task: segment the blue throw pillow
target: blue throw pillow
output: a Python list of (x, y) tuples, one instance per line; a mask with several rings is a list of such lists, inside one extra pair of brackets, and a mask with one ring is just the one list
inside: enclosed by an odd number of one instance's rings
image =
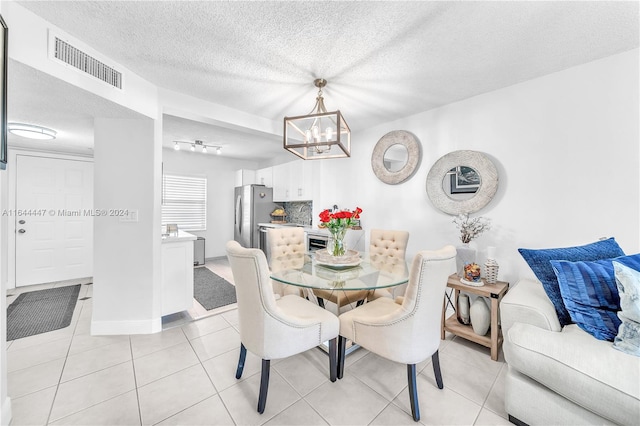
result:
[(613, 261), (636, 270), (640, 270), (640, 254), (593, 261), (583, 261), (573, 262), (552, 260), (551, 263), (556, 273), (565, 305), (573, 321), (581, 328), (601, 340), (613, 341), (617, 334), (621, 321), (618, 316), (620, 309), (620, 299), (616, 282)]
[(625, 254), (613, 237), (582, 246), (561, 248), (539, 249), (526, 249), (520, 248), (518, 250), (543, 286), (544, 290), (554, 306), (561, 326), (569, 324), (572, 322), (569, 314), (564, 305), (556, 276), (549, 260), (585, 261), (589, 261), (612, 258), (622, 256)]
[(634, 270), (614, 261), (613, 266), (616, 273), (616, 282), (620, 296), (620, 307), (623, 309), (618, 313), (618, 317), (623, 321), (618, 330), (618, 334), (613, 342), (613, 347), (621, 351), (631, 355), (640, 356), (640, 271)]

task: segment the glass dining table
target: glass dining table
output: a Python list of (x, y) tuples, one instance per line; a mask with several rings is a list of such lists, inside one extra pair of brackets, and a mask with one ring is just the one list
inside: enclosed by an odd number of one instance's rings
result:
[(304, 263), (300, 267), (280, 270), (271, 274), (272, 279), (279, 282), (311, 290), (323, 290), (332, 292), (338, 300), (342, 298), (349, 298), (349, 291), (367, 290), (372, 292), (378, 289), (395, 287), (408, 282), (409, 273), (406, 261), (399, 265), (395, 262), (393, 265), (377, 264), (370, 263), (369, 252), (359, 252), (359, 264), (339, 265), (324, 263), (316, 259), (315, 253), (311, 252), (305, 256)]
[[(317, 259), (313, 252), (305, 255), (303, 264), (299, 267), (294, 267), (277, 271), (271, 273), (271, 278), (279, 282), (303, 288), (306, 297), (312, 302), (317, 300), (313, 291), (318, 290), (328, 291), (335, 295), (337, 302), (337, 306), (343, 306), (342, 299), (347, 298), (346, 303), (357, 302), (353, 298), (353, 294), (359, 293), (363, 290), (372, 292), (378, 289), (389, 288), (401, 285), (408, 282), (409, 272), (406, 262), (389, 264), (371, 263), (368, 252), (358, 252), (359, 261), (357, 265), (341, 265), (327, 264)], [(360, 347), (349, 340), (344, 354), (348, 355)], [(327, 342), (319, 347), (328, 353)], [(335, 313), (339, 314), (339, 307)]]

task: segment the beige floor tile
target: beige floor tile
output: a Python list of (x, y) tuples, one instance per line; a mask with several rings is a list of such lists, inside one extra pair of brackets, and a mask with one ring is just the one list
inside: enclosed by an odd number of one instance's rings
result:
[(390, 402), (384, 409), (369, 425), (376, 426), (407, 426), (420, 424), (414, 421), (411, 415), (407, 413), (394, 404)]
[(130, 361), (60, 384), (53, 406), (51, 418), (54, 421), (90, 407), (135, 389), (135, 384), (132, 361)]
[(239, 323), (238, 314), (238, 313), (237, 309), (235, 309), (221, 314), (222, 317), (231, 325), (237, 327)]
[(71, 336), (61, 339), (25, 348), (12, 350), (7, 352), (7, 371), (10, 372), (30, 367), (62, 358), (66, 357), (71, 341)]
[(138, 407), (137, 395), (135, 391), (130, 391), (109, 400), (95, 405), (49, 424), (54, 425), (76, 425), (80, 426), (95, 425), (113, 426), (120, 425), (125, 426), (136, 425), (140, 425), (140, 417)]
[[(299, 354), (283, 359), (273, 366), (280, 374), (300, 395), (304, 396), (324, 383), (330, 381), (329, 370), (329, 356), (319, 349), (314, 348)], [(321, 363), (318, 362), (317, 354), (321, 356)]]
[(457, 336), (453, 341), (440, 351), (440, 356), (454, 357), (463, 361), (477, 368), (498, 372), (502, 366), (504, 362), (502, 351), (500, 351), (500, 356), (498, 361), (493, 361), (490, 356), (490, 349)]
[[(448, 388), (445, 380), (445, 389), (438, 389), (433, 380), (427, 379), (424, 375), (420, 374), (417, 379), (418, 394), (419, 406), (421, 415), (420, 422), (426, 425), (472, 425), (481, 408), (481, 406)], [(410, 402), (408, 389), (406, 387), (392, 402), (402, 409), (409, 416), (411, 416)]]
[(492, 387), (484, 404), (484, 408), (488, 409), (503, 418), (508, 419), (508, 414), (505, 408), (505, 381), (508, 368), (508, 364), (504, 364), (498, 375), (498, 376)]
[(153, 382), (138, 389), (140, 410), (142, 417), (142, 423), (146, 425), (154, 424), (164, 420), (216, 394), (215, 390), (204, 369), (201, 365), (196, 365)]
[(474, 424), (475, 425), (487, 426), (500, 425), (512, 425), (508, 420), (498, 415), (487, 409), (482, 409), (479, 415)]
[(134, 368), (138, 388), (154, 381), (200, 363), (198, 358), (188, 342), (181, 343), (134, 360)]
[(175, 415), (157, 424), (167, 426), (171, 425), (180, 426), (186, 425), (193, 426), (216, 426), (235, 425), (232, 419), (218, 395), (214, 395), (195, 405), (186, 409)]
[(12, 417), (11, 426), (23, 426), (46, 425), (49, 414), (56, 392), (56, 386), (51, 387), (19, 398), (11, 399), (11, 409)]
[(351, 375), (357, 378), (391, 402), (407, 385), (407, 369), (406, 364), (402, 364), (391, 361), (371, 353), (349, 366), (345, 367), (344, 376)]
[[(491, 388), (497, 377), (499, 370), (492, 369), (486, 370), (456, 358), (445, 356), (440, 356), (440, 364), (444, 386), (462, 395), (480, 405), (482, 405), (487, 397)], [(426, 368), (419, 374), (428, 377), (429, 381), (435, 384), (435, 377), (432, 368)]]
[(218, 392), (228, 388), (252, 376), (261, 372), (261, 359), (250, 352), (247, 352), (243, 373), (240, 379), (235, 378), (240, 349), (239, 348), (227, 352), (203, 362), (201, 362)]
[(189, 340), (199, 337), (230, 327), (230, 325), (223, 317), (216, 315), (191, 322), (181, 327)]
[(73, 338), (69, 353), (71, 355), (86, 351), (103, 347), (117, 343), (129, 342), (129, 335), (93, 336), (86, 334), (76, 334)]
[(300, 397), (294, 389), (271, 367), (270, 379), (266, 404), (264, 413), (261, 416), (257, 411), (257, 406), (260, 382), (260, 375), (254, 375), (248, 379), (237, 384), (219, 393), (223, 402), (229, 411), (235, 423), (239, 425), (259, 425), (266, 422), (300, 399)]
[(13, 399), (53, 386), (57, 386), (60, 380), (61, 374), (65, 361), (64, 357), (56, 360), (8, 373), (7, 378), (7, 384), (9, 396)]
[(186, 342), (187, 338), (181, 328), (177, 327), (154, 334), (140, 335), (133, 335), (130, 337), (133, 356), (135, 358), (141, 357), (177, 344)]
[(12, 341), (11, 349), (12, 351), (27, 348), (40, 346), (40, 345), (60, 340), (69, 340), (73, 335), (74, 331), (74, 327), (69, 326), (64, 328), (45, 333), (43, 333), (18, 339)]
[(320, 426), (328, 424), (316, 411), (312, 409), (310, 405), (303, 400), (300, 400), (284, 410), (266, 423), (265, 426), (296, 426), (303, 425), (307, 426), (316, 425)]
[(330, 425), (343, 425), (368, 424), (388, 405), (388, 401), (361, 382), (357, 378), (346, 376), (334, 383), (328, 382), (311, 392), (305, 399)]
[(240, 334), (233, 328), (228, 328), (191, 340), (191, 343), (198, 356), (201, 361), (207, 360), (221, 354), (240, 347)]
[(62, 383), (71, 380), (131, 360), (131, 351), (129, 341), (126, 340), (121, 342), (116, 343), (68, 356), (64, 369), (62, 377)]

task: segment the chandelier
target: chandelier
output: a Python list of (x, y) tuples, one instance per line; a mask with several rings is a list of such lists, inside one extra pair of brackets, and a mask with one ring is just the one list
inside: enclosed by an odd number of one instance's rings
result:
[(314, 84), (318, 89), (315, 106), (309, 114), (303, 116), (289, 117), (284, 117), (284, 148), (301, 158), (305, 160), (314, 159), (342, 158), (350, 157), (350, 130), (339, 110), (329, 112), (325, 109), (322, 89), (328, 82), (322, 78), (314, 80)]

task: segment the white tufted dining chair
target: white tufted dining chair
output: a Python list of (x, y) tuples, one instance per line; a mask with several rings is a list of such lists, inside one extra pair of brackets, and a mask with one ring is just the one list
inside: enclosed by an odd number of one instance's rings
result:
[[(276, 272), (286, 269), (298, 269), (302, 267), (305, 261), (305, 236), (303, 228), (299, 227), (282, 227), (280, 228), (271, 228), (267, 230), (267, 237), (270, 253), (269, 265), (272, 272)], [(301, 288), (273, 281), (272, 285), (275, 293), (281, 296), (292, 294), (302, 296)]]
[(262, 414), (265, 410), (269, 380), (270, 360), (288, 357), (300, 353), (329, 341), (329, 361), (330, 379), (333, 383), (336, 379), (336, 344), (339, 328), (339, 320), (335, 315), (307, 300), (293, 295), (286, 295), (276, 300), (269, 278), (270, 274), (265, 255), (261, 250), (243, 248), (235, 241), (229, 241), (226, 245), (227, 256), (230, 262), (236, 289), (241, 344), (236, 376), (237, 380), (242, 376), (247, 350), (262, 358), (262, 369), (257, 411)]
[(416, 377), (416, 365), (431, 356), (437, 385), (441, 390), (443, 386), (439, 362), (438, 351), (441, 335), (442, 304), (448, 276), (456, 270), (456, 249), (450, 245), (434, 251), (421, 251), (414, 258), (411, 267), (408, 286), (401, 305), (388, 298), (380, 298), (340, 315), (340, 333), (338, 345), (338, 378), (343, 378), (346, 340), (347, 339), (384, 358), (407, 365), (408, 383), (412, 415), (415, 422), (420, 419)]
[[(405, 273), (406, 265), (405, 257), (409, 236), (409, 231), (372, 229), (370, 233), (369, 256), (371, 265), (378, 269), (393, 273)], [(370, 301), (383, 297), (393, 298), (403, 293), (406, 285), (395, 287), (391, 290), (387, 289), (378, 289), (368, 295), (367, 300)]]

